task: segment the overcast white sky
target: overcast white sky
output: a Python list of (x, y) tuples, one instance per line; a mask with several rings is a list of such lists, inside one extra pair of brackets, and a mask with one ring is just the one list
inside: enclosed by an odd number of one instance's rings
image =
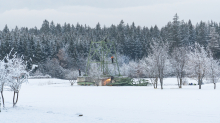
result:
[(190, 18), (194, 24), (201, 21), (205, 21), (212, 20), (220, 23), (220, 18), (219, 14), (220, 10), (220, 0), (0, 0), (0, 30), (2, 30), (6, 24), (7, 24), (10, 29), (14, 28), (17, 24), (18, 27), (36, 27), (40, 28), (43, 20), (47, 19), (50, 23), (52, 20), (56, 23), (64, 24), (64, 22), (70, 23), (75, 25), (78, 22), (83, 25), (86, 24), (93, 28), (99, 21), (102, 26), (109, 26), (112, 24), (117, 24), (123, 19), (125, 23), (131, 24), (133, 21), (137, 25), (150, 27), (151, 26), (157, 25), (160, 27), (164, 26), (168, 21), (172, 21), (173, 17), (177, 12), (181, 20), (188, 21)]

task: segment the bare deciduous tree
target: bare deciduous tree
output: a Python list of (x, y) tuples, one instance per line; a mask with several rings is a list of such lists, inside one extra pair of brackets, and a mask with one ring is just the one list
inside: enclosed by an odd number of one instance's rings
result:
[(215, 84), (214, 85), (214, 89), (216, 89), (216, 84), (219, 80), (220, 76), (220, 72), (219, 61), (214, 59), (213, 60), (212, 53), (210, 53), (209, 61), (208, 64), (209, 62), (208, 67), (208, 78), (210, 78), (211, 83)]
[(201, 86), (203, 82), (204, 77), (208, 74), (208, 66), (209, 62), (208, 59), (208, 55), (207, 51), (205, 51), (204, 47), (203, 47), (196, 43), (195, 46), (195, 47), (188, 55), (189, 60), (187, 66), (187, 70), (188, 76), (198, 81), (199, 87), (200, 90), (201, 88)]
[(156, 65), (155, 63), (157, 69), (158, 75), (159, 80), (160, 78), (161, 89), (163, 89), (163, 83), (164, 75), (166, 74), (167, 70), (166, 71), (167, 67), (167, 66), (169, 62), (168, 56), (169, 47), (168, 43), (163, 42), (163, 41), (159, 39), (157, 40), (153, 40), (153, 43), (151, 45), (152, 53), (150, 54), (156, 58), (154, 59), (156, 63)]
[[(28, 77), (29, 73), (26, 70), (26, 64), (23, 60), (22, 58), (17, 58), (15, 53), (13, 56), (13, 58), (9, 58), (9, 56), (6, 57), (7, 62), (7, 66), (8, 78), (7, 85), (12, 89), (10, 90), (14, 91), (13, 102), (13, 107), (17, 104), (18, 100), (18, 97), (19, 93), (22, 83), (26, 82), (28, 81)], [(15, 95), (17, 95), (16, 99), (15, 100)]]
[(143, 74), (144, 72), (146, 76), (150, 79), (151, 83), (153, 83), (155, 89), (157, 88), (158, 82), (158, 71), (155, 59), (156, 58), (152, 55), (148, 55), (147, 59), (146, 57), (144, 58), (140, 61), (142, 65)]
[(185, 70), (187, 62), (187, 52), (186, 48), (182, 47), (178, 47), (180, 48), (175, 48), (172, 53), (171, 56), (172, 57), (170, 61), (172, 65), (174, 72), (177, 78), (179, 88), (182, 88), (183, 80), (186, 74)]
[[(5, 106), (4, 103), (3, 89), (5, 84), (7, 81), (7, 71), (5, 62), (3, 60), (1, 61), (0, 62), (0, 85), (1, 97), (3, 105), (3, 108)], [(1, 99), (0, 101), (1, 103)]]

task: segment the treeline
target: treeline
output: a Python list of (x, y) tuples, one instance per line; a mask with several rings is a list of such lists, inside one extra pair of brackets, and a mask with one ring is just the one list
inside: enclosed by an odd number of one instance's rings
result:
[(106, 37), (111, 41), (115, 42), (117, 51), (118, 53), (127, 57), (134, 62), (148, 56), (152, 49), (150, 47), (154, 40), (159, 39), (165, 42), (169, 42), (170, 47), (169, 51), (171, 54), (175, 47), (194, 47), (196, 42), (197, 43), (206, 48), (207, 47), (212, 50), (215, 59), (220, 59), (220, 37), (219, 39), (220, 31), (220, 24), (212, 21), (210, 22), (200, 22), (195, 25), (194, 26), (190, 20), (188, 22), (180, 21), (178, 15), (176, 14), (173, 19), (160, 29), (156, 25), (153, 27), (144, 27), (136, 26), (134, 22), (131, 25), (125, 24), (123, 20), (117, 25), (112, 25), (109, 27), (102, 26), (98, 23), (94, 29), (86, 25), (80, 25), (78, 22), (75, 26), (68, 23), (62, 25), (44, 20), (40, 30), (36, 27), (32, 28), (22, 27), (20, 28), (16, 27), (10, 30), (6, 25), (2, 31), (0, 31), (0, 58), (2, 59), (13, 47), (13, 52), (17, 52), (18, 56), (24, 55), (25, 60), (29, 61), (29, 69), (31, 68), (31, 64), (38, 64), (40, 73), (49, 74), (53, 77), (64, 78), (65, 74), (63, 72), (64, 69), (78, 69), (85, 70), (87, 55), (88, 57), (90, 42), (93, 41), (98, 41), (103, 39)]

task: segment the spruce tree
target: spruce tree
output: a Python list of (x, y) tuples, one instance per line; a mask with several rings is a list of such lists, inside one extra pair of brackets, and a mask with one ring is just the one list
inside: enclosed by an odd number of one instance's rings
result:
[(9, 33), (9, 29), (7, 25), (8, 24), (6, 24), (3, 30), (4, 33)]
[(41, 47), (39, 42), (38, 40), (35, 51), (35, 55), (33, 57), (33, 62), (34, 64), (38, 64), (41, 63), (42, 59), (43, 59), (42, 56), (43, 55)]
[(193, 46), (193, 48), (196, 41), (196, 33), (194, 27), (191, 22), (191, 20), (189, 20), (188, 22), (188, 26), (189, 32), (188, 30), (189, 34), (189, 46)]
[(197, 41), (200, 45), (205, 47), (205, 49), (208, 45), (208, 41), (207, 37), (208, 37), (206, 24), (205, 23), (201, 21), (198, 27), (196, 28), (198, 28)]
[(53, 34), (57, 33), (56, 32), (56, 27), (53, 21), (51, 21), (50, 25), (49, 29), (50, 27), (50, 32)]
[(180, 47), (181, 45), (180, 29), (180, 26), (179, 17), (176, 13), (173, 19), (172, 26), (172, 33), (173, 37), (172, 42), (172, 47), (171, 45), (172, 48), (176, 47)]
[(49, 23), (47, 20), (44, 20), (42, 25), (41, 30), (40, 28), (41, 33), (48, 34), (50, 32)]

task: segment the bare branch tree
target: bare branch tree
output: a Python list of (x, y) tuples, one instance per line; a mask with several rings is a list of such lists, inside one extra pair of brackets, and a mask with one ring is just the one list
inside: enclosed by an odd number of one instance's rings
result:
[(151, 53), (146, 59), (146, 57), (144, 58), (140, 61), (142, 65), (143, 74), (144, 72), (146, 76), (150, 79), (151, 83), (153, 83), (155, 90), (157, 87), (159, 75), (158, 77), (158, 71), (155, 59), (155, 55), (154, 57)]
[[(3, 90), (4, 86), (7, 81), (7, 72), (6, 65), (3, 59), (1, 62), (0, 60), (0, 86), (1, 96), (3, 107), (5, 106), (4, 101)], [(1, 103), (1, 99), (0, 101)]]
[(219, 64), (220, 64), (218, 60), (213, 59), (212, 55), (213, 57), (211, 50), (209, 53), (209, 60), (208, 64), (209, 62), (208, 67), (208, 78), (210, 78), (211, 83), (215, 84), (214, 85), (214, 89), (216, 89), (216, 84), (219, 80), (220, 78), (220, 68)]
[(188, 76), (198, 81), (199, 87), (200, 90), (201, 88), (201, 86), (203, 82), (204, 77), (208, 74), (208, 61), (209, 63), (208, 59), (208, 55), (207, 51), (205, 51), (204, 47), (203, 47), (196, 43), (195, 45), (195, 49), (192, 50), (194, 51), (191, 51), (188, 55), (189, 60), (187, 66), (187, 70)]
[(8, 83), (9, 79), (9, 75), (8, 77), (9, 74), (8, 63), (5, 62), (6, 59), (6, 62), (9, 57), (10, 55), (11, 57), (11, 53), (13, 50), (12, 48), (8, 55), (5, 57), (4, 58), (4, 59), (0, 61), (0, 87), (1, 95), (3, 104), (3, 108), (4, 106), (5, 108), (4, 99), (3, 93), (4, 85)]
[[(13, 107), (17, 104), (18, 100), (18, 97), (19, 93), (22, 83), (27, 82), (28, 82), (28, 77), (29, 73), (26, 70), (26, 66), (27, 66), (25, 62), (24, 62), (22, 58), (17, 58), (15, 53), (12, 58), (9, 58), (9, 54), (6, 58), (7, 62), (7, 66), (8, 78), (7, 85), (12, 89), (10, 90), (14, 91), (13, 102)], [(17, 95), (16, 100), (15, 97), (16, 93)]]
[(163, 89), (163, 83), (164, 75), (166, 74), (167, 70), (166, 71), (167, 67), (167, 66), (169, 62), (168, 56), (169, 47), (168, 43), (163, 42), (161, 39), (156, 39), (158, 40), (153, 40), (153, 42), (150, 47), (151, 47), (152, 51), (151, 55), (155, 57), (155, 59), (154, 59), (156, 63), (156, 65), (155, 63), (157, 69), (158, 75), (159, 80), (160, 78), (161, 89)]
[(183, 80), (186, 74), (185, 70), (187, 62), (187, 49), (183, 47), (178, 47), (180, 48), (175, 48), (172, 53), (171, 56), (172, 57), (170, 61), (172, 65), (173, 69), (174, 67), (174, 72), (177, 78), (179, 88), (182, 88)]

